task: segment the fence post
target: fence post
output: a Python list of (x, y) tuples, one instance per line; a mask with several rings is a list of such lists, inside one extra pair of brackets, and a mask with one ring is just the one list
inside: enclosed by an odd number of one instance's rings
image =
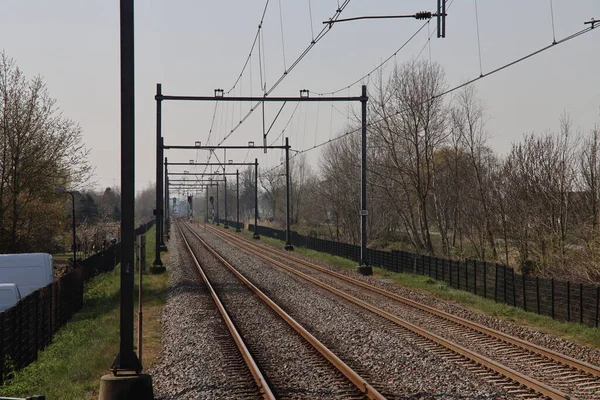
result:
[(439, 280), (438, 277), (438, 257), (435, 257), (435, 279), (438, 280)]
[(553, 319), (555, 319), (555, 303), (554, 282), (554, 278), (551, 278), (551, 314)]
[(507, 297), (507, 266), (505, 265), (503, 265), (503, 273), (504, 277), (503, 281), (504, 285), (504, 300), (505, 304), (508, 304)]
[(523, 307), (525, 311), (527, 311), (526, 292), (526, 276), (524, 272), (522, 275), (523, 294)]
[(596, 289), (596, 305), (595, 322), (595, 326), (597, 329), (599, 321), (599, 314), (600, 296), (600, 286), (597, 286)]
[(449, 277), (449, 281), (451, 288), (453, 283), (452, 280), (452, 260), (448, 260)]
[(513, 306), (516, 307), (516, 294), (515, 277), (515, 272), (513, 267), (511, 270), (512, 279), (513, 295)]
[(477, 294), (477, 260), (474, 260), (474, 264), (473, 262), (474, 268), (474, 294), (478, 295)]
[(487, 264), (485, 260), (483, 263), (484, 268), (483, 273), (483, 280), (484, 298), (488, 299), (487, 298)]
[(580, 294), (579, 298), (580, 302), (580, 323), (583, 324), (583, 283), (580, 283)]
[(413, 273), (416, 274), (417, 274), (417, 258), (416, 254), (413, 254)]
[(468, 259), (466, 259), (464, 260), (465, 270), (465, 289), (468, 293), (469, 292), (468, 275)]
[(141, 271), (146, 271), (146, 239), (145, 235), (141, 235), (140, 238), (140, 261)]
[(494, 271), (495, 276), (494, 281), (494, 301), (497, 302), (498, 284), (498, 264), (496, 263), (495, 262)]
[(536, 288), (537, 306), (537, 313), (540, 314), (541, 314), (540, 309), (540, 299), (539, 282), (539, 277), (536, 276)]
[(4, 313), (0, 313), (0, 385), (3, 385), (3, 379), (5, 366), (5, 362), (4, 347), (5, 349), (4, 340), (5, 320)]
[(570, 322), (570, 285), (570, 281), (567, 281), (567, 321)]
[(442, 281), (446, 282), (445, 281), (445, 263), (443, 258), (442, 261), (442, 270), (441, 268), (442, 274)]
[(460, 260), (458, 260), (457, 263), (457, 289), (460, 290)]

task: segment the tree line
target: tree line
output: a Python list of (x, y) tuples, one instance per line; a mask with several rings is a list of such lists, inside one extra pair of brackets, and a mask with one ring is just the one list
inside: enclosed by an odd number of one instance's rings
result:
[(51, 97), (41, 77), (27, 78), (15, 62), (4, 53), (0, 53), (0, 253), (32, 251), (50, 251), (56, 242), (56, 233), (61, 231), (64, 218), (63, 194), (56, 193), (55, 187), (73, 188), (84, 185), (91, 177), (92, 169), (87, 160), (88, 152), (83, 143), (81, 127), (61, 113), (55, 99)]
[[(525, 134), (522, 140), (513, 144), (507, 155), (499, 155), (490, 146), (486, 111), (473, 86), (467, 86), (452, 96), (438, 96), (448, 88), (442, 66), (424, 61), (411, 61), (395, 67), (388, 78), (381, 77), (369, 88), (368, 169), (368, 235), (370, 247), (398, 248), (453, 258), (473, 258), (509, 264), (525, 272), (549, 276), (567, 276), (584, 281), (600, 282), (600, 181), (600, 130), (596, 125), (588, 132), (576, 131), (568, 115), (556, 116), (557, 130), (549, 132)], [(302, 156), (292, 159), (291, 205), (293, 229), (302, 233), (355, 244), (360, 243), (360, 133), (331, 142), (324, 150), (317, 166), (311, 168)], [(283, 166), (272, 170), (263, 169), (259, 174), (260, 186), (261, 222), (282, 226), (285, 220), (285, 181)], [(253, 188), (252, 171), (248, 169), (243, 184)], [(358, 122), (347, 130), (359, 127)]]

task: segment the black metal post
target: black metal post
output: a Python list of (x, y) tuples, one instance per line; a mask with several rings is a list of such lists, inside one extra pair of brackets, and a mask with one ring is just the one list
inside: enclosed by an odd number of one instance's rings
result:
[(163, 264), (160, 257), (160, 247), (161, 237), (160, 226), (162, 206), (161, 204), (162, 198), (162, 179), (161, 175), (162, 171), (161, 164), (162, 160), (161, 131), (161, 109), (162, 101), (160, 97), (162, 94), (162, 85), (158, 82), (156, 89), (156, 167), (156, 199), (155, 218), (156, 222), (155, 243), (155, 259), (153, 262), (153, 266), (162, 267)]
[(257, 232), (258, 216), (258, 160), (259, 159), (255, 158), (255, 209), (254, 229), (253, 238), (256, 239), (260, 239), (260, 237)]
[(224, 203), (225, 207), (225, 217), (224, 228), (227, 229), (229, 228), (228, 223), (228, 206), (227, 187), (227, 179), (225, 175), (224, 177), (224, 189), (225, 199)]
[(236, 220), (237, 220), (236, 232), (241, 232), (240, 226), (240, 222), (239, 203), (239, 170), (236, 170), (236, 198), (237, 196), (236, 205), (236, 212), (237, 216)]
[(112, 365), (111, 370), (115, 373), (119, 371), (134, 371), (138, 374), (142, 371), (142, 366), (133, 349), (134, 339), (133, 331), (134, 303), (134, 210), (135, 188), (135, 99), (134, 76), (134, 11), (133, 0), (121, 0), (121, 15), (120, 19), (121, 33), (121, 155), (121, 258), (120, 285), (120, 342), (119, 353)]
[(373, 275), (372, 267), (368, 265), (367, 254), (367, 180), (367, 125), (366, 121), (367, 117), (367, 101), (368, 101), (366, 85), (362, 85), (361, 105), (362, 113), (362, 134), (361, 157), (361, 241), (361, 248), (360, 265), (358, 269), (361, 274), (366, 275)]
[(219, 181), (217, 181), (216, 184), (217, 189), (216, 192), (216, 225), (219, 226), (220, 226), (219, 209)]
[(206, 218), (205, 223), (208, 223), (209, 219), (209, 186), (206, 186)]
[(72, 199), (72, 223), (73, 245), (73, 267), (75, 267), (77, 258), (76, 257), (76, 250), (77, 246), (76, 239), (76, 223), (75, 204), (75, 200), (73, 192), (70, 191), (66, 193), (68, 193), (71, 195)]
[(167, 157), (165, 157), (164, 171), (165, 177), (165, 186), (164, 190), (165, 194), (164, 203), (164, 223), (163, 227), (164, 231), (163, 233), (169, 241), (169, 229), (170, 231), (169, 222), (169, 214), (170, 216), (169, 207), (169, 187), (168, 168)]
[[(165, 226), (164, 222), (165, 210), (165, 206), (162, 197), (161, 197), (160, 214), (160, 240), (161, 250), (164, 250), (165, 244), (164, 238), (165, 236)], [(161, 195), (164, 196), (164, 181), (166, 176), (162, 176), (163, 173), (162, 164), (159, 168), (161, 172), (160, 182), (161, 186)], [(160, 163), (163, 162), (162, 158), (164, 154), (164, 137), (161, 136), (160, 141), (161, 147), (161, 151), (160, 149), (161, 154)]]
[(285, 139), (285, 144), (286, 182), (286, 243), (284, 249), (289, 251), (294, 249), (294, 248), (291, 242), (291, 228), (290, 205), (290, 181), (289, 158), (289, 149), (290, 149), (288, 136)]

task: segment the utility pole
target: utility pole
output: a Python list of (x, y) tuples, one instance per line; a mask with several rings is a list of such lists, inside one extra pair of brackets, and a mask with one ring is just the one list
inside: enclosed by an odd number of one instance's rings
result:
[(225, 204), (225, 217), (224, 228), (227, 229), (229, 228), (228, 223), (228, 207), (227, 188), (227, 178), (225, 175), (225, 168), (223, 172), (224, 176), (224, 184)]
[(236, 205), (236, 212), (237, 216), (236, 220), (237, 220), (236, 232), (241, 232), (240, 225), (240, 221), (239, 202), (239, 170), (236, 170), (236, 198), (237, 196)]
[(285, 139), (286, 177), (286, 243), (283, 249), (290, 251), (294, 249), (294, 248), (291, 242), (291, 231), (290, 208), (290, 181), (289, 158), (289, 149), (290, 149), (288, 136)]
[(162, 144), (161, 121), (161, 111), (162, 101), (160, 97), (162, 94), (162, 86), (159, 82), (156, 86), (156, 150), (156, 207), (154, 211), (156, 224), (155, 241), (155, 258), (149, 272), (153, 273), (161, 273), (166, 270), (160, 257), (161, 228), (162, 198), (162, 179), (161, 174), (162, 170), (161, 166), (162, 158)]
[(168, 167), (168, 161), (166, 156), (164, 160), (165, 162), (164, 166), (165, 180), (165, 188), (164, 193), (165, 191), (164, 210), (164, 223), (163, 227), (164, 231), (163, 234), (169, 241), (169, 232), (170, 228), (169, 223), (169, 190)]
[(260, 239), (260, 234), (259, 236), (257, 232), (258, 216), (258, 160), (259, 159), (255, 158), (255, 183), (254, 187), (255, 191), (255, 209), (254, 228), (253, 239)]
[(101, 378), (99, 400), (116, 400), (127, 399), (131, 393), (135, 392), (136, 398), (141, 400), (154, 399), (150, 374), (141, 374), (142, 366), (133, 349), (134, 287), (134, 211), (135, 189), (135, 79), (134, 56), (134, 0), (120, 0), (120, 78), (121, 130), (121, 249), (120, 294), (120, 333), (119, 351), (111, 367), (112, 373)]
[(208, 223), (209, 219), (209, 186), (206, 186), (206, 218), (205, 223)]
[(357, 270), (362, 274), (367, 275), (373, 275), (372, 267), (368, 265), (367, 254), (367, 217), (368, 213), (367, 208), (367, 127), (366, 123), (367, 115), (367, 101), (368, 101), (366, 85), (362, 85), (361, 103), (362, 119), (362, 134), (361, 157), (361, 231), (361, 248), (360, 265)]
[(219, 209), (219, 181), (217, 181), (216, 184), (217, 189), (216, 194), (216, 225), (219, 226), (220, 226)]

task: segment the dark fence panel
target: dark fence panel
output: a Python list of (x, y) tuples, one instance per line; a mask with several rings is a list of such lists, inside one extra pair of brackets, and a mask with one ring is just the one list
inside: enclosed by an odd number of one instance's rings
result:
[[(560, 320), (581, 323), (598, 328), (600, 320), (600, 286), (579, 284), (547, 278), (516, 274), (513, 268), (504, 265), (468, 259), (464, 260), (452, 260), (398, 250), (387, 251), (372, 249), (367, 249), (366, 259), (370, 265), (377, 266), (391, 271), (424, 275), (445, 282), (451, 287), (473, 293), (486, 298)], [(350, 259), (356, 262), (360, 262), (360, 246), (326, 240), (314, 237), (304, 236), (292, 231), (292, 243), (296, 246), (304, 247)], [(259, 235), (285, 240), (285, 231), (258, 225), (256, 230)], [(248, 230), (254, 231), (254, 224), (248, 224)]]
[[(51, 284), (31, 293), (9, 309), (0, 313), (0, 386), (6, 380), (11, 378), (14, 371), (18, 371), (37, 359), (38, 352), (42, 350), (52, 342), (53, 335), (83, 306), (84, 282), (101, 273), (113, 270), (121, 258), (121, 244), (117, 244), (78, 262), (80, 266), (57, 279)], [(154, 224), (154, 220), (135, 229), (135, 236), (146, 233)]]

